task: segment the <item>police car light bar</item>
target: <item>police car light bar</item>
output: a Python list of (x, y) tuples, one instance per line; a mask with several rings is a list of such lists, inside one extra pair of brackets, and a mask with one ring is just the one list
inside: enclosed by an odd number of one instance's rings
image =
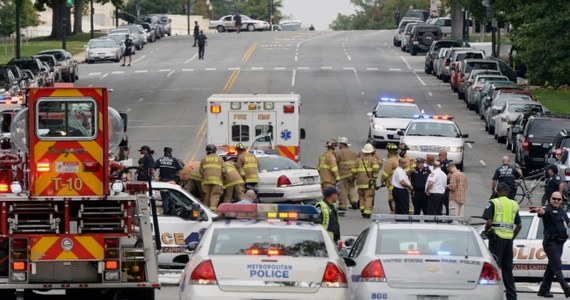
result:
[(414, 118), (417, 119), (426, 119), (443, 120), (453, 120), (454, 118), (453, 116), (445, 115), (428, 115), (422, 114), (424, 115), (414, 115)]
[(393, 102), (410, 103), (415, 103), (415, 100), (411, 98), (399, 98), (401, 99), (386, 97), (381, 97), (380, 100), (382, 102)]
[(310, 221), (315, 221), (318, 217), (318, 211), (314, 206), (306, 205), (278, 204), (249, 204), (227, 203), (222, 203), (217, 209), (217, 213), (221, 218), (240, 219), (272, 219), (287, 220)]
[(20, 97), (16, 96), (3, 96), (1, 97), (0, 98), (0, 104), (21, 104), (21, 100)]
[(448, 216), (426, 215), (403, 215), (381, 214), (373, 214), (371, 217), (372, 220), (376, 222), (392, 222), (396, 221), (405, 222), (418, 222), (423, 221), (423, 222), (448, 223), (454, 221), (461, 223), (468, 223), (471, 221), (471, 217), (457, 216)]

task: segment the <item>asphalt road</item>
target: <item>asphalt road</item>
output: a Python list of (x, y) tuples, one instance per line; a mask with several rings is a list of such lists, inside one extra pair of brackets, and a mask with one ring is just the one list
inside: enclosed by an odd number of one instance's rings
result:
[[(461, 129), (474, 143), (465, 150), (465, 173), (468, 178), (469, 188), (465, 214), (471, 216), (480, 216), (489, 197), (492, 174), (503, 156), (512, 154), (484, 131), (484, 125), (475, 114), (466, 110), (464, 102), (458, 99), (446, 84), (424, 73), (424, 55), (413, 57), (392, 46), (393, 31), (355, 31), (351, 32), (289, 32), (229, 33), (209, 35), (204, 61), (197, 60), (197, 48), (192, 48), (192, 40), (184, 36), (168, 37), (146, 47), (135, 55), (131, 67), (120, 67), (118, 63), (83, 64), (80, 69), (80, 80), (75, 84), (85, 86), (104, 86), (112, 89), (110, 106), (129, 113), (128, 139), (134, 151), (146, 143), (160, 156), (164, 146), (173, 147), (175, 156), (186, 161), (198, 160), (204, 155), (205, 139), (205, 129), (205, 106), (207, 97), (215, 93), (299, 93), (302, 100), (301, 126), (307, 130), (307, 138), (301, 143), (301, 163), (315, 165), (327, 139), (345, 135), (357, 151), (365, 144), (368, 131), (367, 114), (381, 96), (412, 97), (426, 113), (452, 115)], [(342, 236), (357, 235), (369, 221), (361, 218), (359, 211), (349, 211), (346, 217), (341, 219)], [(389, 213), (385, 188), (376, 193), (374, 213)], [(177, 299), (170, 286), (160, 292), (159, 299)]]

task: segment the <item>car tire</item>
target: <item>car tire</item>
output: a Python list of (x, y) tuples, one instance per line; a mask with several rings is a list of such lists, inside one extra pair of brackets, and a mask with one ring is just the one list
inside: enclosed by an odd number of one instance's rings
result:
[(431, 73), (428, 67), (426, 67), (425, 66), (424, 71), (426, 74), (430, 74)]
[(410, 55), (412, 56), (416, 56), (417, 54), (417, 50), (416, 52), (415, 46), (411, 46), (410, 49)]
[(219, 33), (225, 32), (226, 31), (224, 27), (225, 26), (220, 25), (219, 24), (216, 28)]
[(87, 59), (86, 62), (87, 64), (91, 64), (94, 62), (91, 60)]
[(489, 126), (489, 133), (493, 135), (495, 134), (495, 127), (490, 125)]
[(465, 100), (465, 93), (461, 92), (458, 92), (458, 99)]
[(499, 143), (506, 143), (506, 137), (497, 137), (498, 144)]
[(511, 150), (510, 140), (506, 137), (505, 138), (505, 146), (507, 150)]
[(395, 38), (393, 38), (393, 44), (394, 46), (398, 46), (397, 43), (397, 42)]
[(247, 27), (247, 31), (251, 32), (255, 31), (255, 26), (252, 24), (248, 24)]

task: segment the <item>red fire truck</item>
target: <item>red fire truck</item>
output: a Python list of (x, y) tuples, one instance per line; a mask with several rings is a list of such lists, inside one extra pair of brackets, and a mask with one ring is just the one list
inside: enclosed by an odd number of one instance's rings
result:
[(108, 90), (100, 87), (54, 87), (50, 88), (32, 88), (28, 90), (21, 110), (15, 115), (11, 125), (11, 141), (20, 150), (18, 155), (8, 152), (0, 153), (0, 299), (24, 299), (36, 290), (63, 290), (74, 299), (154, 299), (155, 289), (159, 288), (156, 250), (151, 225), (152, 214), (147, 193), (147, 183), (126, 182), (129, 193), (116, 194), (110, 190), (108, 152), (122, 141), (124, 133), (123, 123), (119, 114), (108, 106)]

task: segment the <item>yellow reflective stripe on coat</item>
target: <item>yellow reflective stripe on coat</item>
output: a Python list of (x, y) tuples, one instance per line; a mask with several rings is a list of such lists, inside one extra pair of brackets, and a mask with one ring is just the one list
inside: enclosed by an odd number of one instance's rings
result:
[(203, 167), (203, 169), (212, 168), (216, 169), (220, 169), (221, 171), (222, 167), (222, 166), (218, 164), (205, 164)]
[(239, 179), (240, 180), (236, 180), (232, 182), (228, 183), (224, 185), (223, 186), (224, 189), (228, 187), (229, 187), (239, 184), (243, 184), (244, 182), (243, 180)]

